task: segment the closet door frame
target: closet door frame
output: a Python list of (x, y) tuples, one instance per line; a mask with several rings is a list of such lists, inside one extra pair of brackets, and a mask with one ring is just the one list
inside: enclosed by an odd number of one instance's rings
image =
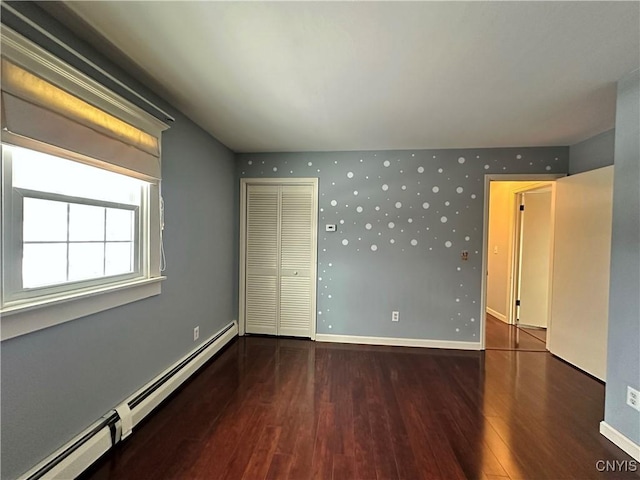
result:
[(241, 178), (240, 183), (240, 227), (239, 250), (239, 315), (238, 324), (240, 337), (245, 335), (246, 317), (245, 305), (246, 301), (246, 253), (247, 231), (247, 186), (254, 185), (295, 186), (311, 186), (313, 190), (313, 204), (311, 258), (310, 272), (311, 294), (311, 330), (310, 334), (311, 340), (315, 340), (316, 336), (317, 308), (317, 247), (318, 225), (318, 178)]

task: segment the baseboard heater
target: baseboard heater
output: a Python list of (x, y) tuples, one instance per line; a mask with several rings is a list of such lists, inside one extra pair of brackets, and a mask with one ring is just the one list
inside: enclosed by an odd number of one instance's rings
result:
[(130, 435), (135, 426), (206, 362), (210, 359), (238, 334), (238, 327), (235, 320), (213, 336), (197, 349), (163, 372), (121, 404), (114, 408), (72, 440), (20, 477), (25, 480), (50, 479), (62, 478), (67, 479), (77, 477), (112, 447)]

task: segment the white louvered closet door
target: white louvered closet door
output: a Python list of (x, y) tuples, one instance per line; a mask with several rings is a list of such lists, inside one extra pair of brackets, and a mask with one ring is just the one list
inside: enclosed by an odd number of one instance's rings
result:
[(311, 298), (312, 292), (311, 279), (312, 251), (314, 230), (313, 219), (313, 186), (281, 186), (281, 212), (280, 311), (278, 329), (278, 335), (309, 337), (311, 333), (312, 305)]
[(251, 185), (247, 186), (246, 239), (246, 266), (245, 309), (247, 333), (310, 337), (313, 317), (312, 302), (314, 274), (313, 275), (315, 225), (314, 220), (314, 188), (310, 185)]
[(278, 300), (278, 287), (279, 267), (278, 263), (279, 223), (279, 190), (277, 186), (248, 185), (247, 190), (247, 204), (246, 221), (247, 225), (246, 250), (246, 298), (245, 302), (246, 328), (247, 333), (277, 335)]

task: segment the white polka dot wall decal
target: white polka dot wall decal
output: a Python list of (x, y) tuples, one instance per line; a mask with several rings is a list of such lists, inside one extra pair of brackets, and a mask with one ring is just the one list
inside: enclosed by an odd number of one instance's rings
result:
[(328, 266), (331, 267), (332, 267), (332, 263), (328, 263)]
[(350, 171), (349, 171), (346, 176), (350, 179), (354, 177), (354, 173)]
[(353, 195), (356, 196), (358, 195), (358, 191), (357, 190), (353, 192)]
[(491, 167), (487, 164), (485, 164), (484, 167), (485, 170), (487, 170)]
[(321, 281), (322, 281), (322, 277), (318, 277), (318, 280)]
[(547, 165), (545, 168), (546, 171), (550, 171), (551, 170), (551, 166)]
[(320, 208), (320, 212), (324, 212), (324, 209), (322, 208)]
[(459, 157), (458, 159), (458, 163), (460, 164), (464, 164), (466, 160), (465, 157)]
[(446, 216), (442, 216), (440, 220), (442, 223), (446, 223), (448, 220)]
[(376, 211), (379, 211), (380, 209), (379, 205), (378, 207), (377, 205), (375, 208)]
[(410, 242), (411, 245), (413, 246), (417, 246), (418, 243), (416, 239), (412, 239)]
[(517, 159), (521, 159), (522, 157), (523, 156), (519, 154), (517, 155), (516, 156)]
[(390, 166), (390, 162), (387, 160), (386, 159), (383, 163), (384, 167), (388, 167)]
[(438, 186), (434, 186), (432, 189), (433, 193), (437, 193), (439, 192), (439, 188)]
[(368, 223), (366, 225), (365, 223), (365, 227), (367, 230), (371, 230), (372, 228), (372, 224)]
[(276, 172), (278, 171), (278, 168), (277, 167), (273, 167), (273, 171)]
[(345, 222), (342, 218), (339, 222), (340, 224), (344, 224)]
[(390, 243), (393, 244), (395, 243), (395, 240), (394, 239), (390, 239)]
[(464, 190), (462, 186), (461, 188), (460, 186), (456, 188), (456, 192), (459, 194), (463, 193)]
[(311, 166), (314, 164), (312, 162), (307, 162), (309, 163), (306, 165)]
[(532, 166), (533, 164), (533, 162), (531, 162), (528, 164)]
[(430, 206), (431, 205), (427, 202), (424, 202), (422, 205), (423, 209), (428, 209)]
[(405, 172), (402, 170), (400, 170), (401, 175), (403, 173)]
[(420, 167), (419, 166), (417, 170), (418, 172), (419, 173), (423, 173), (425, 169), (423, 168), (425, 167), (421, 166)]
[(395, 205), (396, 208), (398, 209), (402, 207), (402, 203), (400, 202), (396, 202)]
[(334, 160), (334, 164), (338, 164), (338, 163), (337, 159), (335, 162)]
[(356, 209), (357, 212), (360, 213), (363, 211), (363, 207), (362, 206), (358, 206)]
[(461, 271), (461, 267), (457, 267), (456, 269), (457, 271)]
[(445, 243), (445, 247), (448, 248), (450, 248), (452, 246), (452, 242), (450, 241), (446, 241)]
[(448, 202), (447, 200), (445, 203), (445, 206), (449, 206), (450, 204), (449, 200)]
[(335, 206), (333, 207), (337, 206), (337, 201), (335, 200), (331, 200), (330, 204), (332, 205), (330, 206)]
[(254, 163), (250, 160), (246, 163), (248, 163), (248, 165), (252, 165)]
[(292, 171), (291, 169), (290, 174), (293, 174), (293, 170)]
[(343, 239), (342, 241), (342, 245), (347, 246), (349, 242), (347, 239)]
[(438, 173), (443, 173), (443, 169), (441, 168), (439, 168), (438, 171)]
[(395, 223), (393, 222), (389, 222), (388, 224), (388, 228), (393, 229), (395, 227)]
[(318, 174), (320, 171), (320, 169), (317, 169)]
[(360, 237), (358, 237), (358, 241), (361, 241), (363, 239)]
[(418, 191), (416, 195), (419, 196), (420, 196), (421, 193), (419, 192)]
[(465, 236), (465, 241), (469, 241), (470, 239), (470, 237), (469, 236)]
[(372, 246), (370, 247), (372, 251), (377, 251), (377, 247), (378, 249), (377, 245), (373, 244), (374, 245), (370, 245)]
[(264, 159), (261, 163), (264, 164), (265, 164), (265, 163)]
[(461, 330), (458, 328), (456, 328), (455, 331), (458, 332)]
[(454, 300), (458, 303), (461, 301), (459, 300), (461, 299), (457, 298)]
[(475, 199), (476, 197), (475, 193), (474, 195), (473, 193), (471, 196), (472, 199)]
[(402, 185), (401, 188), (402, 190), (406, 190), (407, 189), (406, 185)]
[(246, 173), (243, 171), (240, 173), (243, 175)]
[(318, 311), (318, 315), (322, 315), (322, 311)]
[(412, 218), (408, 218), (407, 221), (408, 223), (412, 223), (413, 221), (413, 219)]
[(387, 191), (389, 187), (388, 186), (387, 184), (383, 184), (381, 188), (382, 188), (383, 191)]
[(381, 232), (378, 232), (378, 236), (381, 236), (382, 235)]
[(413, 157), (415, 157), (415, 154), (410, 155)]
[(332, 295), (330, 294), (326, 296), (329, 298), (332, 298)]
[(363, 159), (360, 159), (359, 162), (362, 163), (363, 163)]

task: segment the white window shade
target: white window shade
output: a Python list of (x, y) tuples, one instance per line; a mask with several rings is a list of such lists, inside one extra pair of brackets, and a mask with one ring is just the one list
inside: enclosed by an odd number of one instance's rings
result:
[(35, 45), (30, 45), (25, 54), (25, 39), (3, 26), (2, 37), (2, 140), (14, 144), (22, 138), (61, 148), (85, 157), (98, 166), (112, 166), (116, 170), (122, 169), (148, 179), (161, 179), (160, 136), (166, 125), (74, 69)]

